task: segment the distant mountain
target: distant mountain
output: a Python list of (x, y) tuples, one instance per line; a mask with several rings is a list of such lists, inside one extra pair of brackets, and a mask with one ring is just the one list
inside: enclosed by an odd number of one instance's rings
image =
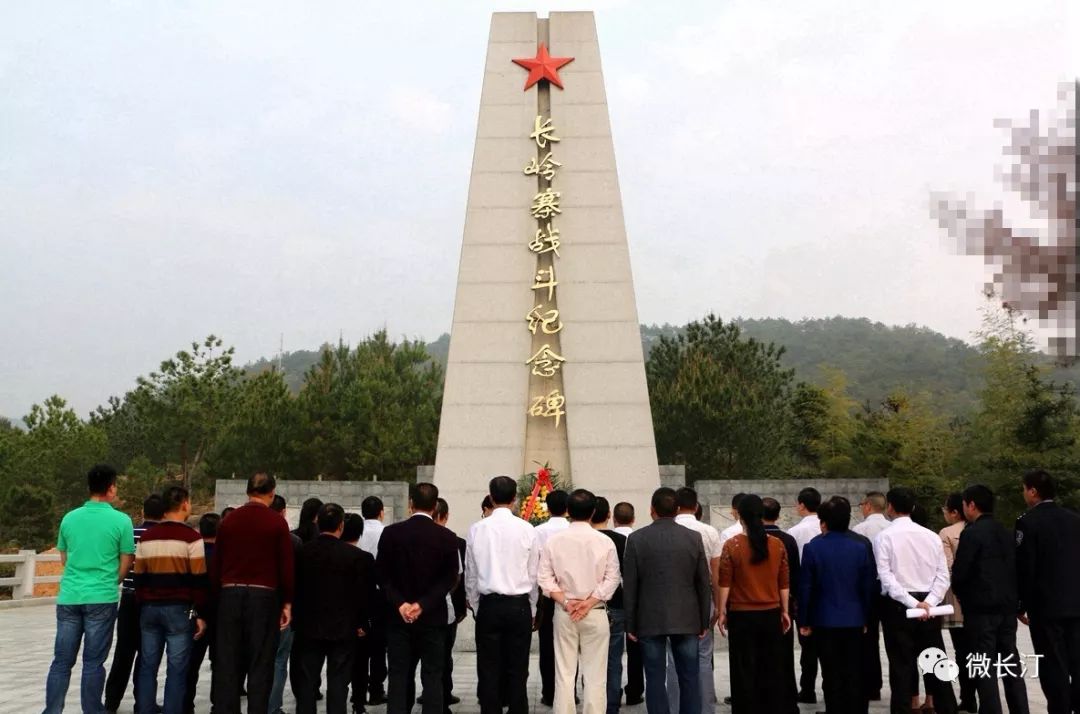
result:
[[(733, 321), (750, 337), (784, 346), (786, 351), (782, 359), (786, 366), (795, 369), (797, 378), (815, 384), (823, 384), (823, 367), (837, 368), (846, 374), (850, 396), (861, 403), (881, 401), (892, 389), (901, 388), (913, 393), (928, 393), (941, 408), (952, 413), (964, 413), (975, 403), (981, 384), (981, 358), (977, 349), (962, 340), (947, 337), (928, 328), (914, 325), (890, 326), (863, 318), (832, 317), (794, 322), (782, 319), (737, 319)], [(287, 384), (296, 392), (301, 387), (304, 373), (319, 360), (320, 350), (300, 351), (284, 354), (281, 361)], [(642, 349), (646, 358), (661, 336), (676, 336), (684, 327), (665, 325), (643, 325), (641, 329)], [(445, 367), (449, 349), (449, 334), (444, 334), (426, 346), (431, 357)], [(1053, 376), (1057, 381), (1080, 384), (1080, 365), (1055, 368)], [(246, 366), (247, 371), (258, 372), (277, 364), (277, 360), (265, 358)]]

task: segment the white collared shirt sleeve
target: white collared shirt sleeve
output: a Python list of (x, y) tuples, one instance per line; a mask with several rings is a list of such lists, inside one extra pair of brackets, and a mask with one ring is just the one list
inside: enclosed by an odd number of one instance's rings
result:
[(465, 581), (466, 599), (475, 616), (478, 611), (479, 605), (479, 593), (478, 570), (475, 554), (473, 535), (475, 530), (475, 526), (470, 529), (467, 538), (465, 576)]
[(926, 600), (932, 607), (940, 604), (945, 598), (951, 584), (951, 579), (950, 572), (945, 553), (943, 544), (939, 543), (938, 552), (937, 565), (932, 583)]
[(893, 545), (890, 537), (879, 537), (875, 542), (875, 556), (878, 574), (884, 594), (910, 608), (916, 607), (918, 602), (899, 582), (894, 574), (893, 555)]
[(550, 548), (544, 546), (540, 551), (540, 557), (538, 569), (537, 582), (540, 589), (543, 594), (550, 597), (553, 592), (560, 591), (560, 587), (556, 580), (552, 562), (552, 556)]
[(538, 598), (539, 594), (537, 583), (539, 569), (540, 553), (539, 543), (535, 531), (532, 534), (527, 569), (528, 575), (533, 585), (529, 592), (529, 596), (532, 615), (536, 616)]

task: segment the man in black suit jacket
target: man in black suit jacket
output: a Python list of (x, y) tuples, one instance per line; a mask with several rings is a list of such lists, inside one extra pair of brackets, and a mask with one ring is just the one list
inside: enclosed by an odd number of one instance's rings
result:
[(628, 539), (624, 559), (624, 605), (626, 613), (626, 631), (630, 638), (641, 642), (646, 678), (646, 707), (651, 714), (668, 711), (666, 679), (667, 646), (670, 642), (680, 683), (680, 711), (686, 714), (699, 714), (701, 707), (699, 682), (698, 641), (709, 629), (713, 590), (702, 539), (699, 533), (676, 523), (677, 504), (675, 490), (665, 487), (657, 490), (652, 497), (651, 512), (654, 523), (637, 531)]
[(436, 524), (433, 519), (438, 497), (438, 488), (431, 483), (419, 483), (410, 488), (411, 518), (385, 528), (381, 536), (377, 560), (378, 581), (391, 609), (387, 632), (389, 683), (387, 714), (409, 714), (415, 701), (415, 674), (417, 662), (421, 663), (421, 677), (425, 695), (422, 710), (424, 714), (443, 714), (445, 709), (442, 685), (446, 643), (451, 616), (446, 597), (457, 584), (462, 570), (457, 538), (453, 532)]
[(324, 660), (327, 666), (326, 714), (346, 714), (348, 687), (351, 679), (356, 637), (364, 635), (374, 586), (374, 572), (359, 550), (340, 540), (344, 523), (344, 512), (341, 506), (328, 502), (320, 508), (317, 517), (319, 535), (302, 546), (297, 555), (297, 577), (295, 601), (293, 606), (294, 656), (301, 669), (296, 693), (298, 714), (315, 714), (317, 693)]
[[(979, 654), (989, 662), (1019, 662), (1016, 643), (1018, 598), (1016, 580), (1014, 535), (993, 518), (994, 494), (987, 486), (973, 485), (965, 489), (962, 495), (962, 511), (968, 524), (960, 534), (952, 569), (951, 586), (963, 612), (963, 628), (972, 654)], [(1027, 714), (1029, 710), (1025, 683), (1017, 667), (1012, 676), (1003, 669), (1001, 677), (972, 677), (978, 692), (979, 710), (988, 714), (1000, 714), (999, 678), (1003, 684), (1010, 714)], [(962, 668), (967, 662), (958, 661)]]
[(1048, 714), (1069, 714), (1080, 707), (1080, 569), (1080, 516), (1062, 508), (1053, 501), (1056, 491), (1052, 477), (1043, 470), (1027, 472), (1023, 477), (1024, 499), (1030, 509), (1016, 521), (1016, 557), (1020, 620), (1029, 624), (1034, 649), (1042, 658), (1039, 667), (1039, 680), (1048, 703)]
[[(763, 505), (763, 521), (767, 534), (781, 540), (785, 547), (789, 572), (790, 593), (789, 600), (789, 613), (793, 622), (799, 622), (797, 596), (799, 590), (800, 556), (798, 544), (794, 537), (784, 531), (777, 525), (781, 510), (781, 505), (775, 498), (767, 497), (762, 499)], [(798, 714), (798, 687), (795, 669), (794, 644), (797, 627), (792, 626), (783, 635), (783, 672), (781, 677), (786, 691), (784, 701), (786, 709), (793, 714)]]

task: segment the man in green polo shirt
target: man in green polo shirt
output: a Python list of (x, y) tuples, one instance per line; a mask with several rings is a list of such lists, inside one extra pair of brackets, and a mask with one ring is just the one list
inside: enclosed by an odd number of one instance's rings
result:
[(116, 470), (107, 465), (97, 465), (90, 469), (87, 477), (90, 497), (84, 505), (67, 513), (61, 522), (57, 545), (64, 568), (57, 604), (57, 629), (53, 660), (47, 677), (45, 714), (59, 714), (63, 708), (69, 685), (70, 675), (82, 644), (83, 666), (81, 681), (81, 700), (83, 713), (101, 714), (105, 711), (102, 700), (105, 678), (104, 663), (110, 650), (119, 597), (119, 585), (133, 563), (135, 548), (131, 518), (111, 506), (117, 495)]

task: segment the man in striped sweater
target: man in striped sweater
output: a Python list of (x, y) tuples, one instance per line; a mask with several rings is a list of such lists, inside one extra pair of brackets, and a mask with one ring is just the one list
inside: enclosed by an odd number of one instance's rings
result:
[(167, 652), (163, 714), (183, 714), (187, 669), (193, 640), (204, 636), (207, 624), (198, 611), (206, 606), (208, 583), (203, 541), (200, 534), (186, 524), (191, 508), (188, 490), (178, 486), (170, 486), (162, 494), (166, 509), (164, 520), (144, 534), (136, 549), (135, 568), (135, 589), (141, 608), (140, 622), (141, 635), (136, 714), (151, 714), (156, 710), (157, 674), (163, 653)]

